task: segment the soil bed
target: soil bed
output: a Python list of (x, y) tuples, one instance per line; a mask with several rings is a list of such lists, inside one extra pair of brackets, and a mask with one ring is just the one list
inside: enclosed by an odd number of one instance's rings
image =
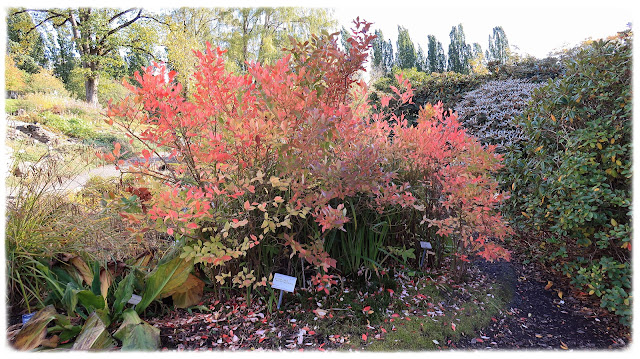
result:
[(480, 331), (481, 335), (491, 338), (489, 341), (479, 342), (473, 338), (463, 338), (454, 345), (458, 348), (471, 349), (616, 349), (626, 347), (628, 338), (614, 316), (603, 314), (601, 310), (590, 308), (592, 303), (586, 303), (551, 287), (544, 289), (548, 283), (537, 280), (542, 274), (538, 272), (531, 266), (524, 266), (518, 263), (476, 261), (475, 265), (486, 275), (503, 283), (513, 293), (512, 300), (500, 317), (496, 317), (489, 326)]

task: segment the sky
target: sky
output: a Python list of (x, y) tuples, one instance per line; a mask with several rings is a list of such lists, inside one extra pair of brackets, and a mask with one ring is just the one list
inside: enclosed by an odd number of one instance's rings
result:
[[(627, 28), (627, 24), (633, 21), (633, 9), (630, 1), (585, 1), (581, 2), (537, 0), (535, 6), (519, 5), (525, 3), (518, 1), (445, 1), (438, 2), (430, 1), (357, 2), (342, 6), (347, 2), (327, 1), (337, 6), (335, 14), (340, 23), (345, 24), (357, 16), (374, 23), (371, 28), (381, 29), (386, 40), (391, 39), (395, 49), (398, 24), (407, 28), (414, 44), (420, 44), (425, 52), (427, 48), (427, 36), (432, 34), (441, 42), (446, 53), (450, 41), (449, 36), (452, 27), (462, 23), (467, 44), (478, 42), (485, 51), (488, 46), (488, 38), (495, 26), (502, 26), (511, 46), (520, 54), (529, 54), (539, 58), (545, 57), (552, 51), (577, 44), (590, 37), (595, 39), (612, 35)], [(446, 5), (428, 6), (428, 4), (446, 3)]]
[(72, 0), (60, 1), (23, 0), (19, 6), (58, 7), (92, 6), (121, 7), (141, 6), (152, 10), (181, 6), (209, 7), (220, 6), (246, 7), (265, 6), (283, 6), (328, 7), (333, 8), (340, 27), (351, 28), (353, 19), (359, 17), (373, 23), (372, 29), (381, 29), (386, 40), (391, 39), (395, 49), (398, 24), (408, 29), (411, 39), (426, 52), (428, 35), (435, 35), (447, 53), (451, 28), (462, 23), (467, 43), (478, 42), (485, 51), (488, 46), (488, 38), (495, 26), (502, 26), (514, 51), (520, 54), (529, 54), (539, 58), (545, 57), (552, 51), (577, 44), (588, 38), (600, 38), (612, 35), (627, 28), (627, 24), (633, 22), (635, 11), (631, 0), (584, 1), (542, 0), (519, 1), (515, 0), (442, 0), (438, 1), (426, 0), (367, 0), (185, 0), (178, 2), (139, 0), (119, 0), (103, 1)]

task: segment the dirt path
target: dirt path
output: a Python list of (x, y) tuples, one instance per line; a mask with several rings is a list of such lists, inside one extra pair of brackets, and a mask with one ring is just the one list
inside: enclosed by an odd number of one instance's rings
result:
[(555, 291), (545, 289), (545, 284), (535, 280), (530, 268), (514, 263), (480, 261), (475, 264), (487, 275), (502, 282), (513, 291), (512, 301), (507, 306), (507, 311), (495, 319), (489, 327), (481, 331), (482, 335), (491, 338), (480, 343), (475, 338), (463, 338), (456, 344), (456, 348), (477, 349), (608, 349), (624, 348), (628, 343), (618, 335), (613, 322), (616, 318), (600, 317), (587, 307), (583, 307), (578, 300), (567, 295), (561, 299)]
[(107, 165), (99, 167), (84, 172), (72, 178), (67, 179), (61, 184), (55, 184), (53, 187), (54, 190), (61, 191), (75, 191), (79, 190), (84, 187), (90, 178), (98, 176), (105, 178), (115, 177), (119, 177), (121, 173), (119, 169), (118, 171), (114, 165)]

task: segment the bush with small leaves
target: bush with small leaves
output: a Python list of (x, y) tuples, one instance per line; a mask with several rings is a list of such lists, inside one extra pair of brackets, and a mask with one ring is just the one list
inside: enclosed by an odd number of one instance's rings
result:
[(516, 120), (525, 109), (534, 89), (541, 87), (543, 85), (517, 79), (509, 79), (507, 80), (497, 80), (486, 82), (476, 89), (466, 93), (461, 101), (455, 107), (463, 125), (469, 133), (475, 136), (485, 145), (495, 145), (498, 153), (505, 153), (505, 148), (519, 141), (526, 140), (522, 132), (517, 125)]
[[(511, 232), (497, 209), (504, 196), (491, 174), (501, 167), (501, 157), (468, 136), (453, 114), (445, 116), (441, 105), (422, 107), (413, 126), (403, 115), (396, 116), (390, 104), (411, 104), (413, 92), (408, 81), (399, 76), (394, 80), (399, 84), (372, 109), (366, 101), (367, 86), (357, 78), (364, 65), (373, 36), (368, 33), (369, 23), (356, 20), (348, 52), (341, 50), (334, 35), (313, 36), (308, 42), (294, 42), (289, 55), (272, 65), (250, 64), (246, 75), (226, 72), (221, 49), (208, 48), (197, 54), (200, 64), (194, 76), (196, 87), (192, 98), (185, 98), (174, 72), (168, 72), (164, 65), (154, 65), (135, 77), (136, 86), (128, 86), (133, 95), (108, 107), (108, 122), (118, 124), (145, 147), (136, 155), (141, 160), (125, 170), (136, 174), (138, 187), (148, 189), (149, 197), (141, 200), (144, 209), (122, 213), (134, 229), (163, 231), (183, 243), (183, 256), (195, 260), (216, 283), (218, 291), (226, 283), (244, 291), (248, 299), (252, 288), (262, 287), (273, 269), (287, 270), (304, 261), (316, 269), (317, 284), (325, 288), (333, 279), (332, 268), (347, 268), (329, 255), (325, 240), (364, 218), (372, 219), (358, 225), (372, 225), (392, 213), (404, 213), (392, 222), (397, 228), (415, 231), (415, 236), (399, 236), (383, 239), (379, 245), (415, 244), (430, 229), (443, 239), (454, 260), (464, 264), (469, 254), (478, 254), (490, 260), (508, 259), (509, 253), (498, 244)], [(161, 171), (151, 164), (151, 155), (169, 150), (172, 171)], [(99, 157), (124, 166), (120, 144)], [(347, 250), (338, 259), (346, 261), (364, 252)]]

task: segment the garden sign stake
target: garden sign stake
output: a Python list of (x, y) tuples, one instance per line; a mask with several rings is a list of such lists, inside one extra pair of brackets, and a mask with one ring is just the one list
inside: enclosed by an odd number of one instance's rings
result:
[(277, 305), (277, 309), (280, 309), (281, 304), (283, 296), (283, 291), (292, 292), (294, 291), (295, 285), (297, 278), (295, 277), (287, 276), (279, 273), (275, 273), (271, 287), (274, 289), (279, 289), (280, 291), (279, 299)]
[(420, 245), (423, 250), (419, 266), (422, 268), (426, 254), (428, 249), (432, 249), (432, 246), (430, 242), (422, 241), (420, 241)]

